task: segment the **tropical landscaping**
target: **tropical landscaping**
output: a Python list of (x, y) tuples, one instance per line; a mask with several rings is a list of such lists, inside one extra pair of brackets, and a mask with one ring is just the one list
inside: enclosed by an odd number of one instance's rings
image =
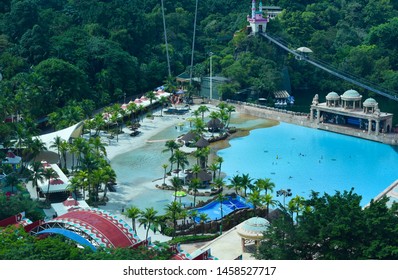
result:
[[(195, 14), (195, 1), (149, 1), (5, 0), (0, 3), (0, 165), (0, 221), (21, 212), (33, 221), (44, 219), (43, 209), (49, 209), (54, 196), (50, 192), (50, 181), (58, 177), (52, 168), (44, 168), (41, 155), (49, 149), (38, 136), (44, 133), (61, 130), (82, 121), (84, 137), (65, 140), (56, 136), (49, 145), (56, 151), (58, 166), (69, 179), (67, 193), (84, 200), (93, 208), (109, 204), (108, 192), (117, 181), (116, 174), (106, 156), (108, 143), (119, 141), (119, 137), (127, 127), (131, 136), (138, 135), (143, 118), (163, 117), (170, 101), (166, 96), (158, 97), (154, 89), (160, 85), (173, 94), (183, 85), (187, 103), (195, 99), (201, 103), (188, 119), (191, 129), (188, 133), (165, 143), (164, 152), (169, 155), (169, 160), (158, 165), (164, 172), (158, 191), (165, 189), (174, 191), (174, 201), (164, 207), (167, 214), (161, 216), (152, 206), (141, 210), (132, 203), (122, 212), (137, 233), (137, 225), (145, 229), (145, 239), (154, 231), (171, 237), (170, 244), (212, 239), (251, 216), (267, 217), (271, 224), (256, 255), (257, 259), (394, 259), (398, 257), (396, 203), (389, 207), (385, 198), (371, 202), (368, 207), (361, 207), (361, 197), (352, 191), (333, 194), (314, 193), (307, 200), (277, 186), (268, 178), (252, 178), (249, 173), (232, 175), (228, 180), (222, 170), (224, 158), (214, 155), (209, 147), (211, 143), (231, 137), (235, 131), (230, 122), (235, 107), (225, 101), (229, 99), (257, 103), (260, 97), (273, 104), (273, 93), (281, 88), (290, 88), (297, 98), (292, 110), (306, 113), (314, 92), (342, 91), (353, 86), (288, 55), (260, 37), (246, 35), (246, 16), (250, 11), (250, 1), (228, 1), (202, 0)], [(280, 0), (265, 3), (280, 6), (282, 13), (268, 25), (268, 31), (295, 47), (305, 46), (311, 49), (316, 57), (347, 73), (393, 92), (398, 89), (397, 58), (398, 3), (394, 1), (359, 0), (335, 1)], [(95, 253), (79, 248), (62, 237), (37, 239), (20, 230), (3, 227), (0, 231), (0, 259), (169, 259), (171, 254), (164, 243), (164, 250), (154, 251), (144, 247), (137, 250), (100, 250)], [(221, 205), (228, 195), (243, 197), (253, 208), (237, 211), (216, 221), (194, 210), (212, 200)], [(219, 86), (220, 100), (216, 109), (210, 112), (201, 89), (201, 81), (211, 74), (227, 77), (228, 82)], [(381, 96), (377, 99), (384, 109), (398, 115), (397, 105)], [(175, 78), (182, 73), (191, 74), (189, 84), (178, 84)], [(185, 206), (178, 200), (180, 195), (193, 195), (193, 205)], [(15, 166), (5, 160), (9, 152), (22, 161)], [(147, 107), (133, 102), (136, 98), (150, 100)], [(362, 89), (363, 95), (375, 97), (374, 93)], [(30, 199), (29, 191), (36, 192), (37, 199)], [(283, 203), (277, 201), (276, 196), (283, 196)], [(198, 19), (197, 26), (192, 25), (194, 17)], [(240, 94), (249, 89), (250, 95)]]

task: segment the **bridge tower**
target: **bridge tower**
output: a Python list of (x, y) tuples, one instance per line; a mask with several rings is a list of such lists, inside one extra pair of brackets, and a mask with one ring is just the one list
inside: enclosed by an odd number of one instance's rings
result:
[(269, 23), (269, 18), (268, 14), (264, 19), (263, 14), (263, 9), (261, 0), (260, 1), (258, 10), (256, 10), (256, 1), (252, 0), (251, 13), (251, 15), (247, 15), (247, 20), (250, 24), (249, 29), (251, 30), (250, 34), (264, 33), (266, 32), (266, 28), (268, 21)]

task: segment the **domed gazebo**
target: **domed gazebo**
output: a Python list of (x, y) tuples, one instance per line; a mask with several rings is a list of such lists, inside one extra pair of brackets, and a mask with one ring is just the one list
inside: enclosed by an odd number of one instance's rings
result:
[(367, 98), (363, 103), (363, 111), (366, 113), (370, 113), (370, 114), (374, 113), (377, 108), (378, 110), (378, 104), (376, 100), (372, 98)]
[(256, 250), (258, 250), (259, 244), (263, 237), (263, 232), (267, 231), (270, 224), (269, 221), (264, 218), (258, 217), (253, 217), (243, 222), (237, 226), (237, 232), (240, 237), (241, 237), (242, 251), (245, 252), (245, 248), (249, 245), (254, 244), (256, 248)]
[(344, 109), (354, 109), (361, 108), (361, 105), (362, 95), (361, 95), (355, 90), (351, 89), (346, 91), (341, 95), (342, 105)]
[(331, 92), (326, 95), (326, 105), (329, 107), (336, 107), (340, 105), (340, 96), (335, 92)]

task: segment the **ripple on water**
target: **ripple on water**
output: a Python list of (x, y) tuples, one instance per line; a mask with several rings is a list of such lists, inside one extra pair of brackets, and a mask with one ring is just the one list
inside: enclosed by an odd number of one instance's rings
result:
[(363, 205), (367, 203), (397, 179), (394, 170), (398, 169), (398, 154), (394, 148), (388, 145), (357, 138), (294, 125), (282, 123), (279, 125), (252, 131), (249, 136), (243, 138), (230, 140), (231, 147), (220, 151), (216, 154), (224, 158), (223, 171), (230, 177), (236, 174), (248, 173), (253, 178), (270, 178), (275, 184), (277, 189), (291, 188), (294, 195), (309, 196), (312, 190), (324, 193), (334, 194), (336, 190), (348, 190), (352, 188), (363, 197)]

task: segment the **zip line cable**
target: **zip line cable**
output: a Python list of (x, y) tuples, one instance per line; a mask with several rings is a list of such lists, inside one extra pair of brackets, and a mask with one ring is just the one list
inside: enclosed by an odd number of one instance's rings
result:
[(168, 46), (167, 36), (166, 25), (164, 11), (164, 5), (163, 0), (161, 0), (162, 12), (163, 23), (164, 31), (164, 36), (166, 48), (166, 53), (168, 68), (168, 74), (170, 78), (171, 76), (171, 71), (169, 55)]
[[(393, 100), (398, 101), (398, 96), (395, 92), (394, 94), (387, 93), (374, 87), (367, 85), (370, 84), (374, 85), (370, 82), (365, 80), (358, 77), (355, 77), (351, 74), (346, 73), (342, 73), (343, 71), (338, 70), (326, 63), (312, 58), (311, 59), (300, 52), (298, 52), (289, 48), (284, 44), (277, 39), (265, 33), (259, 33), (264, 37), (272, 42), (290, 53), (292, 53), (295, 57), (305, 61), (331, 74), (354, 84), (368, 90)], [(359, 80), (364, 81), (364, 82), (357, 81)]]
[(189, 82), (191, 86), (192, 84), (193, 69), (194, 51), (195, 44), (196, 28), (197, 17), (198, 5), (198, 0), (196, 0), (195, 12), (194, 21), (193, 37), (192, 42), (191, 62), (190, 73), (190, 80)]

